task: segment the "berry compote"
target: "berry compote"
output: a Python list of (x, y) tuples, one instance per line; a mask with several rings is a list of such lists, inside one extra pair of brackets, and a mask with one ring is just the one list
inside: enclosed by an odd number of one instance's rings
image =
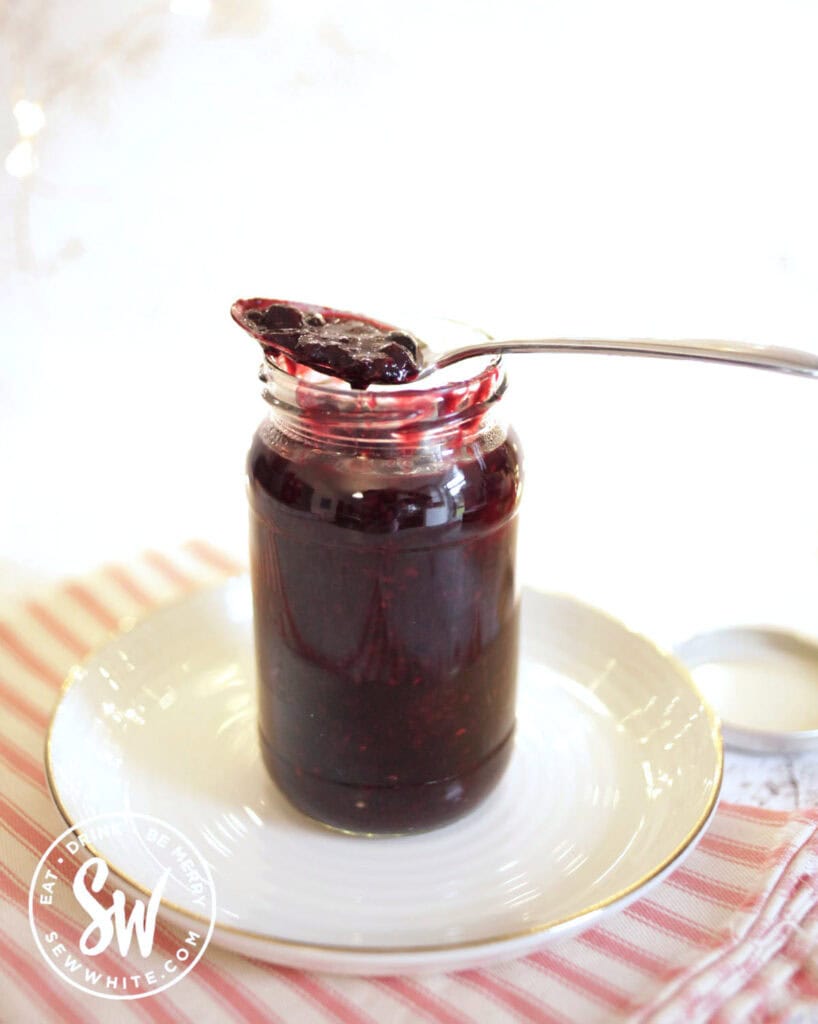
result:
[(259, 341), (268, 356), (288, 355), (299, 364), (347, 380), (354, 388), (363, 389), (374, 383), (392, 384), (405, 383), (418, 377), (422, 363), (422, 342), (408, 333), (370, 319), (350, 314), (342, 314), (326, 307), (267, 299), (237, 300), (232, 309), (232, 315), (239, 324)]
[[(500, 401), (506, 383), (498, 359), (478, 358), (415, 386), (371, 386), (365, 391), (297, 365), (279, 352), (266, 358), (261, 370), (271, 414), (258, 428), (247, 459), (261, 750), (269, 773), (294, 806), (323, 823), (356, 833), (407, 833), (448, 823), (475, 806), (497, 784), (510, 755), (514, 730), (519, 598), (515, 575), (516, 522), (521, 486), (521, 462), (517, 438), (504, 424)], [(333, 319), (362, 319), (333, 311)]]

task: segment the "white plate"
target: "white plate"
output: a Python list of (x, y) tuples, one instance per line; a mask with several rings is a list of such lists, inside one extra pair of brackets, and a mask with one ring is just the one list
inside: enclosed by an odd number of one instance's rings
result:
[[(464, 968), (522, 954), (590, 922), (641, 894), (689, 851), (715, 808), (723, 770), (718, 725), (681, 665), (607, 616), (568, 598), (525, 592), (517, 736), (510, 765), (498, 788), (471, 815), (436, 831), (410, 837), (358, 838), (331, 832), (292, 810), (266, 776), (257, 749), (249, 583), (238, 578), (156, 612), (97, 652), (69, 681), (51, 725), (46, 761), (52, 793), (68, 824), (109, 811), (131, 810), (165, 819), (193, 841), (213, 868), (218, 912), (214, 941), (250, 956), (306, 968), (371, 974)], [(133, 846), (112, 836), (96, 848), (117, 874), (145, 892), (154, 872)]]

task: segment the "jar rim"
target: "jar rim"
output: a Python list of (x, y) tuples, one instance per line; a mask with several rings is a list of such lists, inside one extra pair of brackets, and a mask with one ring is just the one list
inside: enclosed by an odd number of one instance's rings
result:
[[(362, 389), (356, 389), (348, 381), (302, 366), (287, 356), (282, 357), (265, 355), (260, 370), (261, 379), (275, 378), (288, 379), (302, 388), (326, 395), (337, 394), (343, 396), (353, 395), (394, 397), (399, 395), (445, 393), (495, 374), (498, 369), (504, 370), (503, 357), (499, 354), (476, 355), (424, 376), (419, 380), (402, 383), (373, 383)], [(483, 364), (472, 373), (463, 373), (467, 368), (476, 364)], [(289, 369), (288, 364), (298, 368), (298, 373)]]
[[(264, 396), (267, 401), (291, 414), (322, 420), (335, 419), (357, 424), (358, 429), (399, 429), (463, 419), (477, 414), (502, 396), (506, 386), (505, 366), (499, 353), (489, 351), (432, 372), (418, 380), (399, 384), (377, 383), (358, 390), (347, 381), (300, 365), (287, 355), (266, 354), (259, 374), (266, 387)], [(435, 350), (446, 350), (474, 345), (477, 340), (492, 341), (488, 333), (470, 324), (448, 318), (428, 317), (419, 322), (417, 317), (406, 317), (406, 326), (415, 337), (421, 338)]]
[(325, 431), (334, 425), (368, 435), (381, 434), (392, 436), (406, 432), (457, 424), (480, 416), (504, 394), (507, 382), (502, 356), (492, 353), (462, 361), (443, 371), (436, 371), (423, 379), (420, 387), (409, 383), (397, 385), (372, 385), (364, 390), (352, 388), (348, 382), (300, 367), (295, 374), (276, 359), (265, 357), (259, 375), (264, 385), (263, 398), (280, 413), (305, 424), (311, 421)]

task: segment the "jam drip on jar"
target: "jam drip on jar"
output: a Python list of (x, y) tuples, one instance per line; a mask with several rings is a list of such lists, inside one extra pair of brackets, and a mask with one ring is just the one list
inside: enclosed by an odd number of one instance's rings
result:
[(231, 312), (237, 323), (259, 341), (268, 357), (286, 356), (302, 366), (345, 380), (355, 389), (364, 389), (373, 384), (402, 384), (414, 380), (420, 372), (422, 343), (409, 333), (371, 319), (319, 306), (265, 299), (246, 299), (235, 302)]

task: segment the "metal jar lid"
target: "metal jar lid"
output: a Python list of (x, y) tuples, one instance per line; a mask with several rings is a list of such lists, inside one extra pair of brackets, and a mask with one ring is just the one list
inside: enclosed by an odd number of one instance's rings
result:
[(724, 743), (734, 748), (760, 753), (793, 753), (818, 750), (818, 641), (784, 629), (759, 627), (732, 627), (695, 635), (675, 647), (675, 654), (689, 669), (699, 689), (721, 718)]

